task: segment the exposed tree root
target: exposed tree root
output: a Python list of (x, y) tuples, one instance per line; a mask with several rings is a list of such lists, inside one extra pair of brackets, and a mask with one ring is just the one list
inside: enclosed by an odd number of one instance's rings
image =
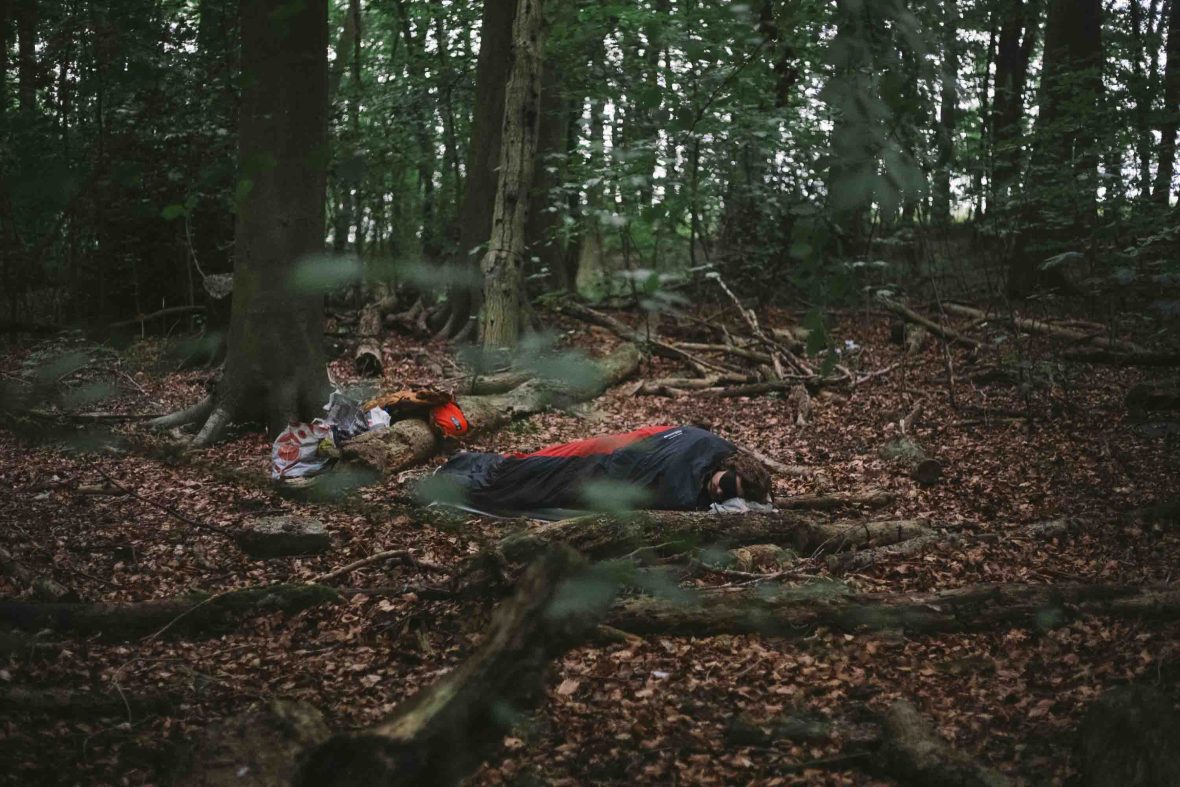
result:
[(84, 635), (101, 634), (110, 639), (120, 640), (161, 633), (165, 631), (199, 634), (212, 634), (241, 617), (279, 611), (290, 614), (339, 598), (336, 590), (318, 585), (296, 584), (242, 589), (210, 596), (155, 600), (123, 604), (49, 603), (14, 601), (0, 601), (0, 621), (18, 629), (34, 631), (50, 629)]
[(881, 769), (900, 783), (917, 787), (1006, 787), (1008, 780), (997, 772), (982, 766), (966, 755), (953, 749), (937, 736), (929, 722), (908, 702), (898, 701), (889, 708), (882, 720), (883, 743)]
[(389, 720), (363, 733), (337, 735), (308, 753), (295, 784), (299, 785), (333, 785), (456, 784), (500, 745), (504, 734), (521, 712), (541, 701), (549, 663), (588, 635), (613, 598), (613, 587), (605, 580), (584, 573), (584, 562), (571, 550), (555, 550), (537, 562), (521, 577), (514, 597), (498, 606), (489, 629), (478, 649), (444, 678), (400, 705)]
[(180, 411), (154, 419), (149, 422), (149, 427), (156, 430), (164, 430), (188, 426), (205, 420), (213, 408), (213, 397), (207, 397), (191, 407)]
[(645, 597), (628, 598), (617, 605), (606, 621), (610, 626), (639, 635), (715, 636), (720, 634), (759, 633), (788, 638), (807, 637), (822, 628), (853, 634), (897, 629), (915, 635), (986, 630), (998, 627), (1051, 628), (1084, 615), (1171, 620), (1180, 619), (1180, 590), (1172, 588), (1149, 588), (1071, 583), (1056, 585), (982, 584), (932, 594), (848, 594), (823, 584), (783, 589), (773, 596), (763, 588), (733, 592), (703, 592), (692, 605)]
[(594, 559), (616, 558), (658, 543), (673, 553), (719, 542), (731, 546), (769, 543), (789, 546), (803, 553), (834, 552), (857, 547), (895, 543), (931, 533), (926, 520), (896, 520), (872, 522), (825, 522), (813, 514), (788, 510), (769, 513), (753, 513), (722, 515), (704, 512), (663, 511), (639, 511), (621, 515), (596, 515), (533, 526), (500, 541), (499, 550), (509, 561), (524, 562), (551, 544), (566, 544)]

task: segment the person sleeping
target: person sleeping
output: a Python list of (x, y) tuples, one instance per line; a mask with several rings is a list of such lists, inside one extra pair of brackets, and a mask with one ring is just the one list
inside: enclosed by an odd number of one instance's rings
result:
[(704, 429), (691, 426), (650, 426), (620, 434), (606, 435), (552, 446), (530, 453), (498, 453), (464, 452), (455, 455), (437, 471), (429, 486), (435, 493), (424, 496), (477, 513), (555, 519), (586, 511), (633, 509), (738, 511), (770, 502), (770, 477), (763, 465), (728, 441)]

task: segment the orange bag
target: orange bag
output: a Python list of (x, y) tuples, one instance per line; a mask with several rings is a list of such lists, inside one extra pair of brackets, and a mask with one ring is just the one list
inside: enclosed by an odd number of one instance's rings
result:
[(458, 438), (467, 434), (469, 430), (469, 424), (461, 410), (455, 402), (451, 401), (433, 408), (430, 412), (430, 424), (445, 437)]

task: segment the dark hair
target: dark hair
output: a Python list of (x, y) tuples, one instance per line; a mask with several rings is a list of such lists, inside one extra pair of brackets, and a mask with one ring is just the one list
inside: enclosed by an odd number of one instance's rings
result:
[(725, 459), (717, 469), (725, 471), (732, 470), (741, 478), (743, 495), (745, 499), (761, 502), (769, 502), (771, 487), (771, 477), (763, 464), (752, 456), (742, 453), (737, 453)]

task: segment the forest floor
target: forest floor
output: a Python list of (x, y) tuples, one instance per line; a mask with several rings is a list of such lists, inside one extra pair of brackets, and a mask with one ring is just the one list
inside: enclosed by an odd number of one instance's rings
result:
[[(921, 517), (994, 537), (876, 565), (839, 579), (858, 591), (937, 591), (983, 582), (1170, 584), (1180, 563), (1180, 526), (1127, 514), (1173, 499), (1180, 486), (1180, 445), (1169, 427), (1136, 422), (1123, 401), (1130, 387), (1161, 372), (1058, 362), (1059, 341), (1034, 336), (1008, 337), (1008, 356), (1022, 355), (1041, 381), (1032, 387), (965, 380), (974, 365), (967, 351), (932, 342), (914, 357), (889, 341), (890, 318), (874, 310), (840, 312), (831, 329), (860, 373), (900, 365), (852, 389), (836, 388), (813, 397), (811, 423), (798, 425), (784, 397), (723, 398), (635, 396), (627, 383), (570, 412), (547, 412), (470, 442), (470, 449), (529, 451), (556, 442), (652, 424), (698, 423), (787, 464), (814, 466), (817, 476), (776, 478), (776, 497), (878, 486), (896, 497), (873, 518)], [(814, 763), (841, 756), (841, 740), (749, 742), (733, 732), (740, 719), (760, 721), (792, 711), (845, 720), (858, 704), (881, 710), (898, 697), (912, 701), (948, 742), (1024, 784), (1062, 784), (1070, 776), (1073, 733), (1089, 703), (1110, 687), (1129, 681), (1160, 683), (1176, 695), (1180, 624), (1085, 618), (1054, 627), (926, 636), (821, 633), (791, 642), (753, 635), (688, 638), (662, 636), (574, 648), (559, 662), (543, 706), (472, 779), (475, 784), (689, 783), (878, 784), (852, 762)], [(16, 561), (87, 601), (133, 601), (280, 582), (300, 582), (380, 550), (404, 548), (423, 560), (454, 567), (498, 535), (501, 524), (491, 519), (440, 529), (416, 518), (407, 483), (438, 464), (349, 493), (356, 505), (294, 502), (263, 483), (270, 443), (262, 433), (245, 432), (213, 448), (181, 456), (131, 424), (69, 429), (37, 441), (25, 430), (0, 430), (0, 545)], [(161, 635), (124, 643), (46, 636), (44, 645), (0, 657), (0, 692), (34, 687), (170, 698), (163, 710), (94, 717), (0, 711), (0, 782), (12, 784), (163, 784), (194, 735), (263, 698), (303, 699), (323, 710), (334, 730), (372, 725), (467, 654), (485, 626), (492, 602), (429, 600), (408, 593), (360, 596), (290, 616), (263, 616), (217, 638), (187, 639)], [(113, 384), (102, 411), (165, 413), (201, 397), (210, 372), (159, 373), (159, 342), (144, 341), (119, 354), (92, 351), (80, 339), (14, 339), (2, 348), (0, 374), (14, 378), (59, 353), (85, 349), (90, 360), (55, 381), (68, 388), (103, 378)], [(222, 531), (275, 511), (307, 514), (327, 524), (334, 547), (323, 555), (257, 561), (247, 558)], [(442, 381), (454, 375), (446, 347), (392, 336), (385, 341), (385, 387)], [(922, 488), (877, 453), (921, 401), (910, 430), (946, 467), (941, 483)], [(347, 581), (357, 587), (412, 585), (446, 579), (414, 565), (387, 564), (358, 569)], [(619, 341), (603, 330), (555, 317), (566, 341), (600, 355)], [(1086, 523), (1076, 534), (1045, 541), (1019, 535), (1019, 525), (1064, 517)], [(730, 305), (695, 306), (696, 317), (739, 325)], [(656, 359), (640, 370), (647, 379), (683, 374), (673, 362)], [(0, 598), (28, 595), (28, 588), (0, 575)], [(686, 582), (714, 586), (734, 581), (703, 569)], [(824, 562), (804, 556), (798, 567), (812, 576), (827, 573)], [(793, 315), (774, 311), (761, 316), (766, 326), (786, 325)], [(351, 376), (345, 355), (332, 364), (338, 381)], [(946, 382), (948, 356), (957, 382)]]

